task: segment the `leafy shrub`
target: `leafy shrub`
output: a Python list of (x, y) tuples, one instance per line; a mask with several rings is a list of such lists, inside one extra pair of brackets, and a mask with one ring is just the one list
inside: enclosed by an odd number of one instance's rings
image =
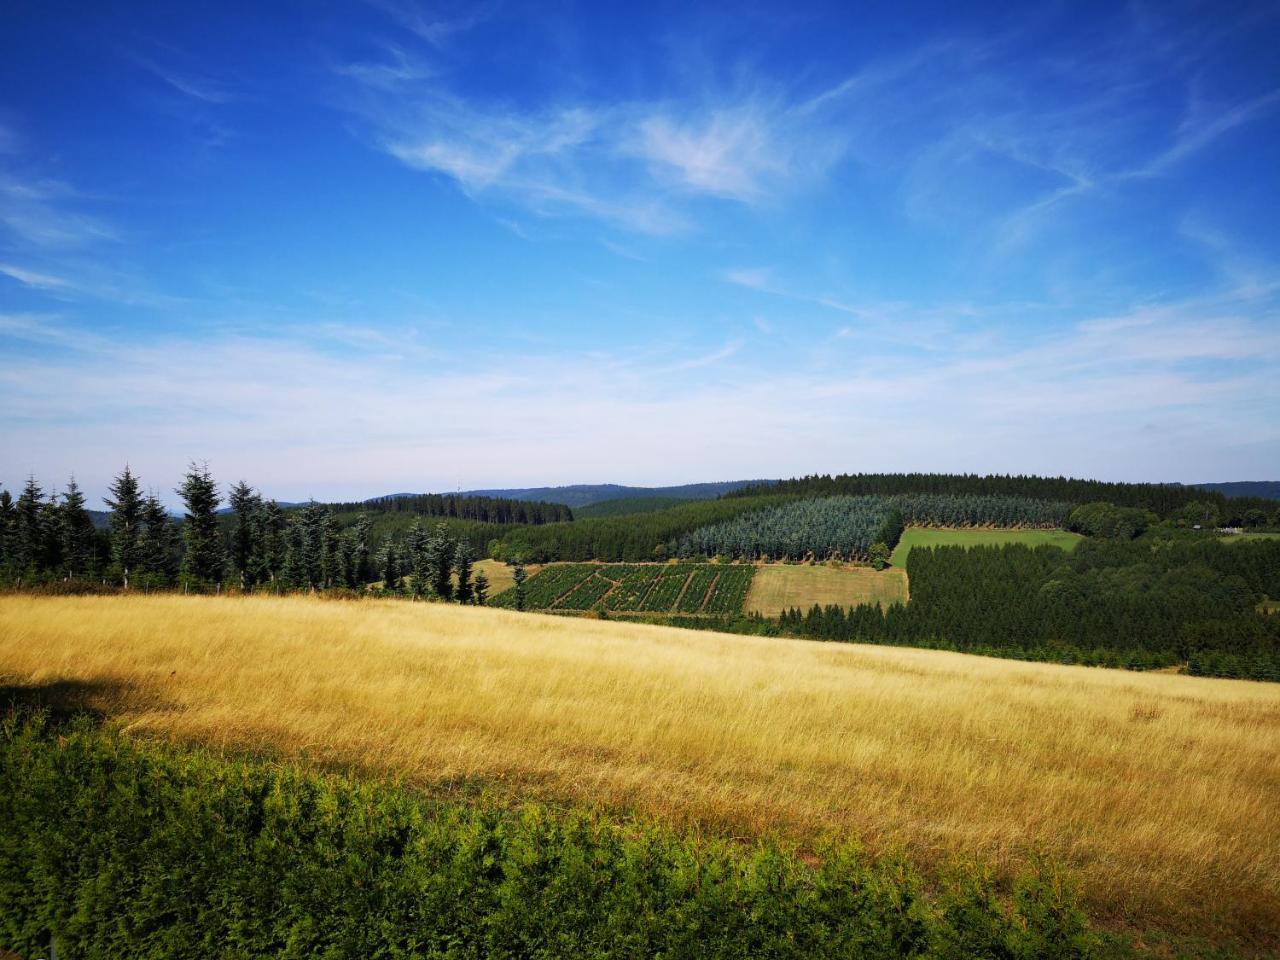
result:
[(42, 955), (55, 935), (59, 954), (72, 958), (322, 957), (326, 958), (641, 957), (691, 958), (952, 957), (969, 944), (1007, 944), (1020, 952), (963, 955), (1088, 957), (1093, 940), (1061, 874), (1040, 868), (1019, 879), (1011, 897), (1001, 897), (986, 880), (957, 886), (938, 903), (925, 896), (916, 873), (901, 859), (871, 860), (847, 846), (821, 850), (816, 866), (771, 843), (746, 849), (715, 842), (691, 842), (658, 829), (532, 806), (515, 811), (432, 803), (391, 786), (305, 773), (290, 767), (135, 743), (81, 721), (55, 731), (38, 718), (10, 713), (0, 735), (0, 945), (30, 956)]

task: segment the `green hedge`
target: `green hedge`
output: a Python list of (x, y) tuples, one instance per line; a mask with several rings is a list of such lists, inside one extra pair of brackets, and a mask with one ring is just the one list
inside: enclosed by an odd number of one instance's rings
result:
[(394, 787), (136, 742), (80, 719), (57, 729), (37, 714), (10, 712), (0, 733), (0, 944), (27, 957), (45, 956), (52, 933), (63, 958), (438, 958), (597, 957), (729, 958), (910, 957), (1074, 958), (1091, 955), (1095, 943), (1060, 873), (1043, 865), (1021, 877), (1008, 896), (978, 870), (957, 871), (928, 896), (913, 870), (899, 859), (872, 861), (845, 847), (825, 849), (814, 865), (777, 846), (742, 847), (683, 839), (661, 830), (534, 806), (515, 811), (436, 803)]

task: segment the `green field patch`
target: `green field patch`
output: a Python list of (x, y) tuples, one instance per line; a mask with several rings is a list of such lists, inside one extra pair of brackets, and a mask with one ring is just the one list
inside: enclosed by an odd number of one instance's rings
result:
[(1235, 543), (1266, 540), (1275, 540), (1280, 539), (1280, 532), (1273, 532), (1263, 531), (1261, 532), (1249, 532), (1237, 534), (1226, 535), (1221, 538), (1221, 542), (1226, 543)]
[(1007, 544), (1022, 544), (1032, 547), (1045, 545), (1058, 547), (1070, 552), (1084, 538), (1078, 534), (1060, 529), (1006, 528), (944, 528), (910, 527), (904, 531), (891, 559), (892, 566), (905, 569), (907, 556), (913, 548), (957, 545), (966, 547), (983, 546), (997, 546)]

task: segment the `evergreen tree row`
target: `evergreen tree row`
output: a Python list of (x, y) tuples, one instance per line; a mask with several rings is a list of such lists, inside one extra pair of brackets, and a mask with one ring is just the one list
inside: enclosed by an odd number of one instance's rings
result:
[(1161, 519), (1171, 519), (1184, 508), (1197, 503), (1213, 508), (1213, 522), (1221, 525), (1244, 526), (1250, 511), (1280, 526), (1280, 504), (1273, 500), (1250, 497), (1228, 498), (1217, 492), (1173, 484), (1132, 484), (1070, 478), (1015, 475), (941, 474), (914, 473), (898, 474), (859, 473), (839, 475), (814, 475), (747, 487), (725, 494), (724, 498), (751, 497), (766, 494), (786, 494), (810, 497), (915, 494), (998, 496), (1067, 502), (1077, 504), (1104, 501), (1123, 507), (1136, 507), (1152, 511)]
[(905, 524), (959, 526), (1060, 527), (1071, 511), (1070, 504), (1009, 497), (903, 495), (899, 496), (825, 497), (787, 502), (694, 530), (680, 539), (678, 551), (681, 556), (724, 555), (746, 559), (867, 559), (874, 544), (882, 544), (890, 551), (897, 543)]
[(15, 501), (7, 491), (0, 491), (0, 581), (21, 588), (59, 581), (86, 581), (142, 590), (173, 589), (220, 591), (230, 585), (243, 592), (350, 589), (364, 590), (377, 578), (396, 591), (409, 582), (408, 594), (472, 603), (485, 601), (487, 581), (471, 573), (472, 546), (467, 540), (450, 537), (443, 523), (429, 537), (416, 520), (404, 541), (373, 539), (371, 516), (362, 513), (346, 524), (330, 507), (317, 503), (286, 510), (242, 481), (231, 487), (226, 498), (230, 513), (220, 514), (223, 498), (206, 465), (192, 464), (177, 491), (186, 509), (182, 520), (175, 523), (154, 492), (144, 495), (138, 477), (127, 466), (112, 482), (105, 503), (109, 510), (106, 529), (96, 531), (82, 494), (73, 479), (63, 493), (47, 495), (33, 477)]
[(528, 501), (482, 496), (467, 496), (459, 494), (418, 494), (375, 498), (361, 502), (333, 503), (328, 506), (341, 513), (370, 512), (408, 513), (419, 516), (461, 519), (485, 523), (531, 525), (572, 521), (574, 517), (571, 509), (566, 505), (537, 501)]

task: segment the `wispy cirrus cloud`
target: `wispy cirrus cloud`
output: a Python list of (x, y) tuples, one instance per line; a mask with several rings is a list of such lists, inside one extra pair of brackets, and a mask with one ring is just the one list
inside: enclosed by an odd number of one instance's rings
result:
[(71, 282), (63, 278), (29, 269), (9, 263), (0, 262), (0, 273), (26, 286), (42, 290), (62, 291), (72, 288)]
[(226, 83), (206, 76), (179, 70), (150, 58), (139, 55), (133, 55), (134, 63), (161, 80), (175, 91), (193, 99), (209, 104), (219, 105), (229, 103), (238, 98)]
[(117, 230), (102, 220), (73, 208), (78, 197), (75, 190), (63, 182), (19, 172), (15, 169), (0, 170), (0, 221), (8, 230), (12, 239), (41, 248), (75, 248), (102, 241), (118, 240)]

